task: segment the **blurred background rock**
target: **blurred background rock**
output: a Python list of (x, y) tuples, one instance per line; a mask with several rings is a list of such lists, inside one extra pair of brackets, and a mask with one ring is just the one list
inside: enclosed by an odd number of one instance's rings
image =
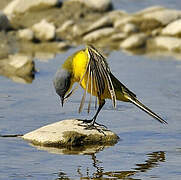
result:
[[(36, 58), (47, 59), (53, 57), (58, 53), (64, 52), (66, 50), (71, 47), (80, 45), (93, 44), (104, 51), (108, 54), (113, 50), (123, 50), (129, 53), (157, 56), (166, 55), (170, 56), (170, 55), (180, 59), (181, 45), (181, 11), (160, 6), (153, 6), (131, 13), (126, 12), (125, 10), (115, 9), (111, 0), (100, 0), (95, 2), (94, 0), (68, 0), (64, 1), (54, 0), (33, 0), (29, 1), (25, 0), (1, 0), (0, 5), (0, 59), (3, 59), (3, 63), (0, 63), (0, 67), (7, 61), (8, 64), (9, 55), (13, 55), (19, 53), (32, 57), (32, 61)], [(7, 67), (3, 65), (3, 70), (0, 73), (7, 76), (8, 72), (4, 68)], [(28, 74), (33, 74), (36, 67), (28, 66), (31, 67)], [(113, 1), (113, 2), (118, 4), (118, 2)]]

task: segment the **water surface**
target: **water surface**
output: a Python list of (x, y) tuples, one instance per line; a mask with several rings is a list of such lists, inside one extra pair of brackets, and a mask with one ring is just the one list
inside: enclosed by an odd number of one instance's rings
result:
[[(181, 117), (181, 86), (180, 82), (181, 66), (181, 62), (172, 58), (156, 59), (140, 56), (132, 56), (120, 51), (110, 53), (108, 59), (112, 72), (127, 86), (148, 106), (168, 121), (168, 126), (162, 125), (133, 105), (119, 102), (116, 111), (112, 107), (111, 101), (108, 100), (98, 118), (98, 122), (105, 124), (120, 137), (120, 141), (112, 147), (102, 148), (96, 153), (83, 153), (79, 155), (72, 151), (61, 152), (55, 149), (44, 149), (39, 147), (35, 147), (18, 138), (0, 138), (0, 179), (6, 180), (43, 179), (73, 179), (96, 178), (101, 177), (110, 179), (114, 177), (118, 179), (130, 178), (131, 179), (173, 179), (177, 180), (181, 178), (180, 161), (181, 163), (181, 127), (180, 123)], [(82, 92), (81, 88), (73, 95), (65, 105), (63, 109), (60, 107), (59, 100), (54, 91), (52, 83), (52, 79), (56, 70), (63, 62), (65, 58), (82, 47), (70, 50), (63, 54), (59, 54), (53, 59), (45, 63), (36, 60), (36, 67), (40, 70), (32, 84), (23, 84), (15, 83), (4, 77), (0, 77), (0, 134), (23, 134), (50, 123), (69, 118), (90, 118), (95, 112), (93, 107), (89, 116), (86, 112), (86, 103), (84, 111), (80, 114), (77, 112)], [(82, 153), (78, 150), (77, 153)]]

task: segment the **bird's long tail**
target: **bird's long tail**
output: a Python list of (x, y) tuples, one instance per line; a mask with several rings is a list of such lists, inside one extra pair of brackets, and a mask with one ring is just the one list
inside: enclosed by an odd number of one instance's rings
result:
[(143, 104), (135, 98), (129, 97), (127, 98), (134, 104), (145, 112), (147, 113), (157, 120), (161, 123), (168, 124), (168, 123), (155, 113)]

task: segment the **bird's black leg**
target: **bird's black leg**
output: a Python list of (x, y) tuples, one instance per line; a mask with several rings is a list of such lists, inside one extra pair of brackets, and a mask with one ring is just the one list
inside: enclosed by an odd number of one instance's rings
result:
[(100, 126), (105, 126), (100, 124), (99, 124), (95, 122), (98, 115), (100, 111), (103, 107), (105, 103), (105, 100), (100, 100), (99, 104), (100, 102), (98, 109), (96, 113), (92, 119), (91, 122), (91, 126), (95, 126), (93, 125), (96, 124)]
[[(103, 107), (105, 103), (105, 100), (100, 100), (99, 102), (99, 106), (97, 112), (96, 113), (91, 120), (83, 120), (83, 123), (87, 123), (86, 129), (93, 129), (94, 127), (96, 130), (98, 125), (100, 128), (101, 126), (105, 128), (107, 128), (107, 127), (103, 125), (96, 122), (96, 119), (100, 111)], [(95, 126), (96, 124), (97, 126)]]

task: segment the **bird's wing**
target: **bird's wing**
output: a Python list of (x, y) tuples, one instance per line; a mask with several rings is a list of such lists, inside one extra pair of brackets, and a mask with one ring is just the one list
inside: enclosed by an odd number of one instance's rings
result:
[[(101, 54), (92, 46), (88, 46), (88, 55), (89, 61), (87, 67), (86, 73), (88, 73), (88, 81), (90, 81), (91, 87), (90, 86), (91, 92), (93, 89), (96, 90), (97, 94), (96, 96), (101, 99), (101, 95), (103, 94), (105, 89), (108, 88), (109, 91), (111, 96), (112, 102), (114, 107), (116, 107), (116, 95), (114, 89), (113, 83), (111, 78), (110, 75), (111, 74), (110, 69), (106, 61), (106, 58)], [(87, 83), (85, 91), (80, 105), (79, 112), (81, 111), (85, 100), (85, 98), (89, 83)], [(90, 94), (90, 98), (88, 108), (88, 112), (89, 112), (91, 100), (92, 91)]]
[(132, 97), (136, 98), (136, 94), (135, 94), (131, 91), (123, 84), (111, 73), (110, 72), (110, 76), (112, 80), (113, 84), (113, 85), (116, 91), (117, 90), (122, 91), (123, 94), (126, 94)]

